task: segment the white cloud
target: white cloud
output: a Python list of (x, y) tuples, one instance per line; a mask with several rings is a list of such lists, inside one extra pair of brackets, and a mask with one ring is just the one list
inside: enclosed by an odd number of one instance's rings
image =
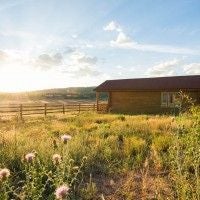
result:
[(39, 56), (38, 57), (35, 62), (34, 66), (37, 67), (42, 68), (40, 69), (46, 70), (50, 69), (52, 67), (57, 66), (62, 64), (63, 57), (61, 57), (63, 56), (59, 53), (56, 54), (51, 56), (52, 55), (46, 54), (42, 54)]
[(117, 37), (116, 40), (112, 40), (110, 43), (112, 47), (123, 48), (130, 48), (134, 47), (134, 46), (136, 43), (132, 41), (130, 37), (128, 37), (125, 33), (121, 32), (120, 32)]
[(184, 74), (191, 75), (200, 75), (200, 63), (190, 63), (192, 64), (188, 64), (184, 66), (183, 71), (186, 73)]
[(117, 31), (119, 32), (116, 39), (110, 41), (110, 43), (111, 47), (118, 48), (127, 49), (131, 49), (141, 51), (149, 52), (168, 53), (174, 54), (193, 55), (200, 55), (200, 49), (194, 49), (182, 47), (172, 46), (168, 45), (150, 44), (142, 44), (134, 40), (128, 36), (127, 35), (121, 27), (120, 25), (113, 21), (111, 21), (108, 25), (104, 27), (104, 30), (109, 31)]
[(77, 50), (74, 48), (69, 46), (69, 47), (64, 48), (64, 54), (69, 54), (75, 52)]
[(179, 62), (180, 64), (180, 61), (176, 59), (173, 60), (164, 62), (163, 62), (148, 69), (147, 71), (147, 75), (152, 76), (168, 76), (175, 75), (176, 73), (176, 67), (177, 69)]
[(110, 43), (112, 47), (126, 49), (131, 49), (141, 51), (149, 52), (168, 53), (174, 54), (193, 55), (200, 55), (200, 50), (197, 50), (188, 48), (184, 48), (172, 46), (166, 45), (148, 44), (141, 44), (133, 40), (124, 33), (122, 32), (120, 32), (115, 40), (111, 40)]
[(122, 30), (120, 26), (117, 22), (113, 21), (112, 21), (109, 23), (104, 27), (102, 28), (106, 31), (114, 31), (121, 32), (121, 30)]
[(80, 77), (85, 76), (97, 76), (101, 74), (98, 70), (95, 69), (90, 66), (83, 66), (81, 67), (73, 73), (73, 76), (77, 77), (76, 76)]
[(9, 51), (0, 50), (0, 60), (1, 66), (5, 68), (9, 66), (13, 66), (14, 63), (16, 67), (22, 66), (28, 66), (28, 68), (37, 69), (41, 71), (48, 71), (50, 70), (63, 72), (67, 73), (71, 76), (96, 76), (100, 74), (100, 73), (97, 69), (96, 65), (99, 59), (95, 56), (88, 55), (80, 51), (76, 50), (72, 48), (67, 48), (67, 49), (63, 51), (63, 54), (59, 53), (54, 54), (44, 53), (36, 56), (28, 55), (30, 54), (27, 55), (22, 52), (12, 51), (7, 52)]
[(26, 66), (26, 68), (35, 69), (37, 68), (43, 70), (48, 70), (54, 67), (56, 67), (62, 65), (63, 59), (63, 57), (61, 53), (51, 54), (46, 53), (42, 54), (36, 56), (29, 53), (30, 52), (16, 50), (12, 49), (13, 50), (0, 50), (0, 63), (1, 63), (0, 67), (3, 68), (12, 67), (19, 68), (19, 66)]
[(117, 39), (116, 40), (117, 43), (121, 44), (128, 43), (132, 42), (131, 39), (122, 32), (121, 31), (118, 35)]
[(143, 51), (155, 52), (164, 53), (181, 54), (186, 55), (200, 55), (200, 50), (196, 50), (188, 48), (183, 48), (174, 46), (164, 45), (148, 44), (135, 44), (130, 48)]
[(96, 65), (98, 60), (97, 57), (88, 55), (84, 53), (79, 51), (72, 52), (68, 59), (68, 63), (65, 65), (68, 67), (66, 67), (61, 71), (68, 74), (73, 77), (80, 77), (84, 76), (91, 77), (96, 76), (100, 74), (101, 74), (97, 69)]
[(89, 65), (94, 65), (96, 64), (98, 60), (97, 57), (95, 57), (89, 56), (79, 51), (74, 51), (76, 52), (72, 53), (71, 57), (70, 57), (74, 64)]
[(80, 58), (77, 60), (81, 63), (94, 64), (96, 64), (97, 60), (97, 57), (93, 57), (85, 56)]

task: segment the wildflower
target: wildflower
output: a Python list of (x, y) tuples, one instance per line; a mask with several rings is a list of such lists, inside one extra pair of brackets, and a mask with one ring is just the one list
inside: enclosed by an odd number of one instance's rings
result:
[(55, 154), (52, 156), (52, 160), (55, 165), (57, 165), (61, 163), (62, 159), (62, 158), (59, 154)]
[(62, 135), (61, 137), (61, 141), (62, 140), (65, 145), (69, 139), (70, 141), (72, 137), (69, 135)]
[(5, 180), (10, 176), (10, 170), (6, 168), (2, 169), (0, 171), (0, 180), (4, 181)]
[(58, 187), (55, 192), (56, 197), (57, 199), (61, 199), (62, 200), (67, 198), (65, 197), (67, 197), (69, 193), (69, 189), (71, 189), (67, 186), (69, 185), (63, 185), (59, 187)]
[(33, 162), (33, 161), (35, 158), (35, 153), (29, 153), (25, 155), (25, 160), (29, 163)]

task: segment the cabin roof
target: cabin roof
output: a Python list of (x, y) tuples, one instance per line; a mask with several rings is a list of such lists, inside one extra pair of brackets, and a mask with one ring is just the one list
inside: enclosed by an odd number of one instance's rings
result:
[(98, 92), (117, 91), (143, 91), (148, 90), (146, 91), (157, 90), (200, 90), (200, 75), (191, 75), (189, 76), (182, 76), (162, 77), (146, 78), (126, 79), (111, 80), (107, 80), (95, 88), (94, 90)]

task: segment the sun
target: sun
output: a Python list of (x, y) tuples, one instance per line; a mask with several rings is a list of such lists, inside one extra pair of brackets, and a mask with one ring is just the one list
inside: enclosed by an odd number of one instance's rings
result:
[(4, 68), (0, 70), (0, 91), (5, 92), (15, 92), (30, 91), (35, 90), (44, 89), (52, 87), (52, 76), (53, 75), (48, 72), (43, 72), (29, 67), (15, 66), (9, 66), (11, 67)]

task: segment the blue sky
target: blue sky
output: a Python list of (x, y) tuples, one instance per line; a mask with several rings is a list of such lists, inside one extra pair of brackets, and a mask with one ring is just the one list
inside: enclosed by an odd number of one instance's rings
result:
[(87, 86), (96, 85), (107, 79), (165, 76), (179, 75), (200, 74), (200, 0), (194, 0), (100, 0), (0, 0), (0, 91), (18, 91), (71, 86)]

